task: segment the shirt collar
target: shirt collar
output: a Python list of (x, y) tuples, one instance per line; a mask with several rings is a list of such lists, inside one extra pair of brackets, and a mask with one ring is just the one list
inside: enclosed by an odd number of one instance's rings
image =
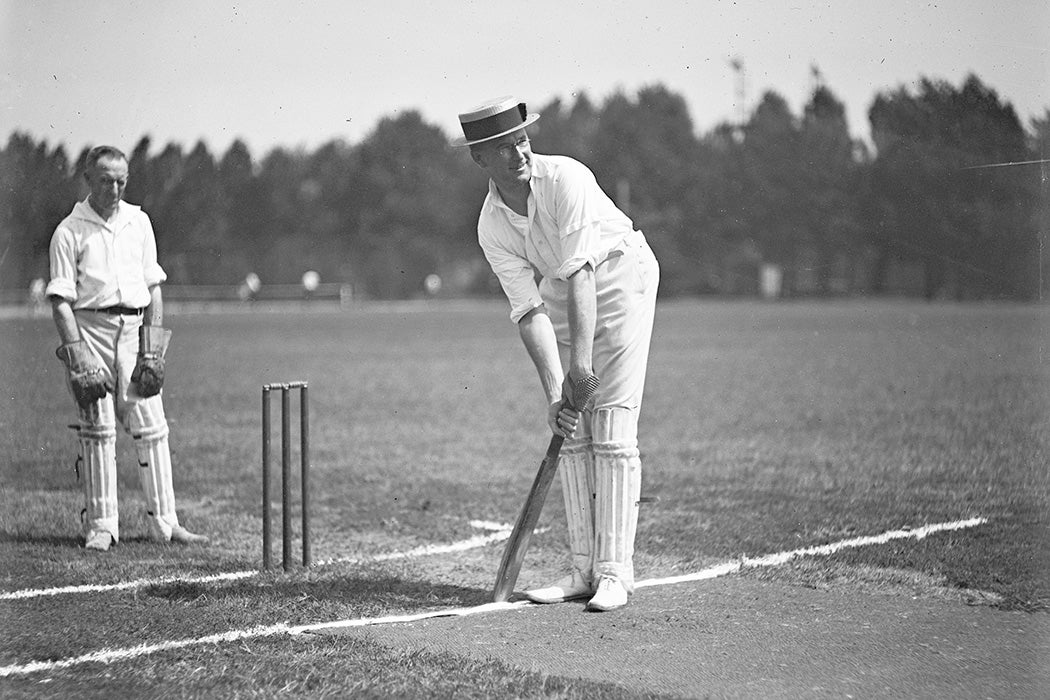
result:
[(77, 203), (74, 209), (74, 214), (79, 218), (93, 222), (114, 230), (118, 229), (121, 223), (129, 213), (129, 205), (122, 200), (118, 201), (116, 214), (112, 222), (108, 222), (101, 217), (93, 208), (90, 204), (87, 198)]
[(532, 170), (531, 179), (542, 179), (548, 177), (550, 174), (550, 169), (547, 157), (540, 154), (532, 153)]
[(504, 201), (498, 189), (493, 180), (490, 179), (488, 185), (489, 192), (488, 193), (488, 199), (491, 204), (496, 207), (510, 210)]

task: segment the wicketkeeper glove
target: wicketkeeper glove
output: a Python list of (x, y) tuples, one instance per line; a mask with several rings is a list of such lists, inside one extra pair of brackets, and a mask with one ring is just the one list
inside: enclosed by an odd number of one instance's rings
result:
[(161, 391), (164, 380), (164, 359), (171, 335), (171, 331), (162, 327), (144, 325), (139, 328), (139, 350), (135, 366), (131, 376), (132, 383), (136, 385), (139, 395), (146, 398), (157, 395)]
[(64, 344), (56, 349), (56, 356), (66, 367), (69, 373), (70, 383), (75, 399), (79, 405), (86, 408), (113, 390), (112, 384), (106, 379), (104, 369), (100, 362), (93, 354), (84, 340), (80, 340), (72, 343)]

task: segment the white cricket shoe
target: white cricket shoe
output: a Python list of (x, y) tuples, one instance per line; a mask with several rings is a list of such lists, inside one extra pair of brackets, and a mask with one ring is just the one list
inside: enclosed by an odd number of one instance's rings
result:
[(603, 575), (599, 577), (595, 593), (586, 606), (587, 611), (603, 612), (610, 611), (625, 606), (629, 598), (629, 592), (623, 583), (617, 578)]
[(182, 545), (207, 545), (210, 539), (206, 536), (193, 533), (180, 525), (173, 527), (170, 541)]
[(204, 545), (208, 543), (209, 539), (205, 536), (196, 534), (189, 531), (180, 525), (172, 526), (169, 534), (166, 530), (166, 524), (162, 524), (157, 518), (150, 517), (148, 520), (149, 530), (149, 536), (152, 541), (160, 543), (172, 543), (184, 545), (192, 545), (197, 544)]
[(564, 602), (570, 600), (590, 596), (594, 590), (590, 584), (579, 571), (574, 570), (572, 574), (547, 587), (525, 591), (524, 595), (531, 601), (543, 604)]
[(112, 534), (107, 531), (101, 530), (92, 530), (87, 535), (85, 539), (85, 549), (104, 552), (109, 550), (114, 540)]

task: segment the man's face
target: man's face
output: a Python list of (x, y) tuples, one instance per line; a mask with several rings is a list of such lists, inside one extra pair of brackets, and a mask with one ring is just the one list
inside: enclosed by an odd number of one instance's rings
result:
[(98, 160), (94, 167), (85, 172), (90, 191), (89, 201), (94, 209), (101, 214), (109, 214), (113, 212), (123, 195), (128, 180), (128, 166), (126, 161), (120, 158), (112, 157), (103, 157)]
[(531, 177), (532, 155), (530, 143), (526, 132), (522, 129), (505, 136), (480, 144), (474, 148), (473, 155), (475, 161), (500, 188), (513, 190), (527, 184)]

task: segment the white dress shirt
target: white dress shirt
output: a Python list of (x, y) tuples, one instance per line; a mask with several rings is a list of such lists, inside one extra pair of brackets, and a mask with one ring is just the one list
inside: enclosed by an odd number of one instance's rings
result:
[(545, 303), (534, 276), (537, 271), (544, 278), (566, 280), (587, 263), (596, 268), (634, 230), (632, 221), (606, 195), (587, 166), (569, 157), (533, 154), (527, 217), (517, 214), (504, 203), (494, 183), (490, 181), (488, 193), (479, 216), (478, 231), (479, 242), (511, 305), (511, 320), (517, 322), (531, 310)]
[(52, 237), (49, 250), (51, 277), (45, 293), (68, 300), (74, 309), (95, 309), (118, 305), (139, 308), (147, 307), (151, 300), (149, 288), (164, 281), (167, 275), (158, 263), (155, 237), (150, 218), (140, 207), (120, 201), (112, 221), (104, 221), (85, 200), (76, 204), (71, 212), (57, 227)]

